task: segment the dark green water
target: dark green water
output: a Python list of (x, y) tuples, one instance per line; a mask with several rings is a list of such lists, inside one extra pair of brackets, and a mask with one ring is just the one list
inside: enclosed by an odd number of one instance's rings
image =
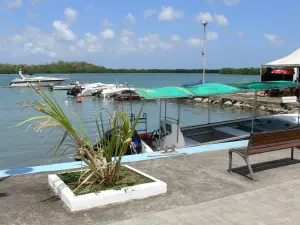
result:
[[(0, 169), (12, 168), (30, 166), (52, 163), (56, 163), (61, 160), (59, 155), (53, 158), (51, 154), (45, 154), (62, 138), (62, 134), (59, 130), (54, 130), (49, 134), (50, 130), (45, 130), (38, 134), (35, 133), (32, 128), (27, 129), (27, 125), (15, 128), (10, 127), (34, 115), (38, 115), (34, 111), (27, 109), (21, 110), (22, 106), (21, 104), (26, 100), (38, 99), (38, 95), (29, 88), (7, 88), (10, 81), (19, 75), (0, 75), (0, 84), (7, 87), (0, 89), (1, 98), (0, 111), (0, 141), (1, 145), (0, 152)], [(115, 83), (115, 79), (122, 84), (127, 83), (136, 87), (147, 88), (151, 88), (169, 86), (177, 86), (187, 82), (193, 82), (201, 79), (201, 75), (197, 74), (98, 74), (75, 74), (71, 75), (67, 74), (56, 75), (57, 76), (70, 77), (72, 82), (78, 81), (83, 82), (92, 82)], [(95, 117), (98, 116), (100, 111), (112, 111), (116, 104), (110, 100), (96, 99), (89, 97), (84, 98), (82, 104), (77, 104), (75, 99), (67, 97), (65, 91), (54, 91), (52, 94), (70, 118), (74, 118), (71, 112), (75, 112), (82, 120), (89, 134), (96, 140), (96, 134)], [(181, 126), (203, 124), (207, 123), (207, 108), (202, 108), (194, 105), (187, 101), (181, 103)], [(211, 114), (212, 122), (227, 120), (237, 118), (251, 117), (251, 112), (234, 112), (230, 109), (213, 108)], [(244, 80), (249, 81), (257, 81), (260, 76), (208, 74), (206, 78), (207, 82), (225, 83), (236, 82)], [(159, 106), (156, 101), (152, 101), (145, 104), (143, 111), (147, 113), (148, 117), (148, 132), (158, 128), (159, 120)], [(176, 117), (177, 113), (177, 104), (171, 101), (168, 105), (168, 115)], [(141, 106), (139, 102), (131, 103), (134, 114), (138, 112)], [(118, 105), (129, 113), (131, 109), (129, 102)], [(69, 161), (73, 159), (64, 157), (63, 161)], [(72, 153), (74, 149), (70, 149), (67, 153)], [(104, 113), (104, 117), (107, 119), (108, 115)]]

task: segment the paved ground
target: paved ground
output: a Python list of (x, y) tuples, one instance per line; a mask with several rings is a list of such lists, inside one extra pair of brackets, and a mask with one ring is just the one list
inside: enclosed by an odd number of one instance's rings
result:
[[(254, 182), (239, 174), (245, 174), (245, 168), (241, 167), (233, 174), (228, 174), (226, 170), (228, 166), (228, 155), (226, 150), (217, 152), (210, 152), (132, 163), (131, 165), (164, 181), (168, 184), (168, 193), (163, 195), (143, 200), (139, 200), (75, 213), (71, 213), (67, 208), (53, 193), (47, 184), (47, 174), (40, 174), (28, 175), (5, 178), (0, 178), (0, 224), (30, 225), (37, 224), (79, 224), (83, 225), (90, 224), (197, 224), (299, 224), (298, 219), (300, 204), (300, 192), (298, 188), (300, 184), (300, 161), (296, 160), (292, 162), (287, 159), (290, 151), (281, 151), (252, 157), (252, 163), (256, 163), (255, 168), (257, 181)], [(236, 155), (233, 162), (235, 167), (244, 166), (244, 162)], [(300, 152), (296, 152), (296, 157), (300, 158)], [(268, 160), (273, 163), (260, 163)]]

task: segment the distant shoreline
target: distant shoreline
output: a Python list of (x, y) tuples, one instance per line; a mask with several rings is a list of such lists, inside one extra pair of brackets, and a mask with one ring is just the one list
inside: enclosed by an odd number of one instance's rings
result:
[[(0, 64), (0, 74), (17, 74), (20, 68), (24, 74), (62, 74), (91, 73), (89, 74), (98, 73), (158, 73), (172, 73), (176, 74), (185, 73), (203, 73), (203, 69), (114, 69), (96, 65), (85, 62), (67, 62), (60, 61), (49, 64), (32, 65), (20, 64)], [(206, 72), (208, 74), (220, 74), (251, 75), (259, 75), (259, 68), (224, 68), (220, 69), (207, 69)]]

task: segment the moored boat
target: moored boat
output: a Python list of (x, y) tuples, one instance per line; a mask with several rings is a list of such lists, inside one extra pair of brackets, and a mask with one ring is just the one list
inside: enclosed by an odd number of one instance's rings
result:
[(62, 83), (64, 81), (70, 79), (68, 78), (50, 77), (39, 76), (23, 75), (22, 73), (22, 69), (21, 71), (20, 69), (19, 74), (21, 78), (17, 78), (13, 79), (9, 85), (9, 87), (30, 87), (31, 85), (33, 86), (48, 87), (51, 85), (58, 85)]

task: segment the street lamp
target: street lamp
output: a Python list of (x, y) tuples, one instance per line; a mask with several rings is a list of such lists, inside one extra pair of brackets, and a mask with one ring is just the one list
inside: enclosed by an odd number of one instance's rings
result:
[(208, 23), (208, 21), (207, 20), (203, 20), (202, 23), (204, 27), (204, 49), (202, 53), (203, 57), (203, 76), (202, 81), (204, 85), (205, 82), (205, 74), (206, 70), (205, 72), (206, 68), (206, 26)]

